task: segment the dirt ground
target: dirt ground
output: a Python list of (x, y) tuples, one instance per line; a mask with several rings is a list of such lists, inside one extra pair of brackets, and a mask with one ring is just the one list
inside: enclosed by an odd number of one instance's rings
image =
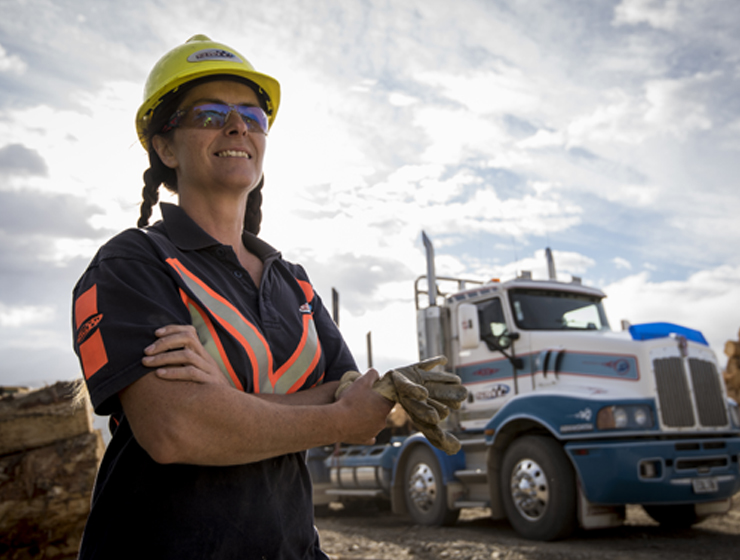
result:
[(409, 520), (372, 506), (343, 508), (338, 506), (325, 516), (316, 519), (323, 550), (334, 560), (569, 560), (573, 559), (626, 560), (673, 560), (678, 559), (701, 560), (740, 559), (740, 493), (734, 497), (732, 510), (727, 515), (711, 517), (687, 530), (675, 531), (663, 529), (638, 506), (628, 506), (626, 523), (622, 527), (593, 531), (580, 531), (567, 540), (549, 543), (528, 541), (518, 536), (506, 521), (491, 521), (488, 509), (464, 509), (457, 523), (451, 527), (431, 528), (412, 524)]

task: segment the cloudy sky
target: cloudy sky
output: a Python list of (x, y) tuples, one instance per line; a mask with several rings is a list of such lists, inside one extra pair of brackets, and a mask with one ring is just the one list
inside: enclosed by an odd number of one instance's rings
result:
[(70, 292), (98, 246), (121, 229), (135, 225), (146, 158), (135, 136), (134, 119), (148, 71), (163, 53), (200, 32), (238, 49), (258, 68), (280, 79), (284, 95), (276, 124), (269, 136), (262, 236), (290, 260), (303, 263), (327, 303), (333, 286), (341, 297), (340, 325), (361, 366), (366, 366), (365, 333), (372, 331), (375, 365), (381, 370), (416, 359), (413, 281), (426, 271), (420, 235), (423, 228), (436, 244), (438, 275), (507, 279), (524, 269), (545, 277), (544, 247), (552, 247), (561, 280), (577, 275), (608, 293), (607, 308), (614, 329), (626, 318), (632, 322), (671, 321), (704, 331), (724, 365), (723, 343), (736, 338), (740, 324), (740, 194), (740, 5), (734, 0), (312, 0), (229, 1), (167, 0), (0, 0), (0, 384), (39, 385), (79, 375), (71, 345)]

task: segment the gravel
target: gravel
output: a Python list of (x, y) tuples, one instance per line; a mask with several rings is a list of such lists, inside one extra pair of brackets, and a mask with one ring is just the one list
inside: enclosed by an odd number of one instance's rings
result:
[(426, 527), (412, 524), (408, 519), (394, 515), (385, 508), (373, 504), (345, 506), (333, 504), (328, 514), (316, 519), (323, 550), (334, 560), (531, 560), (552, 559), (647, 560), (660, 559), (719, 560), (740, 558), (740, 494), (736, 494), (732, 511), (723, 516), (713, 516), (689, 529), (679, 531), (662, 528), (638, 506), (628, 506), (626, 522), (622, 527), (592, 531), (579, 531), (567, 540), (548, 543), (529, 541), (519, 537), (506, 521), (493, 521), (487, 508), (464, 509), (457, 523), (451, 527)]

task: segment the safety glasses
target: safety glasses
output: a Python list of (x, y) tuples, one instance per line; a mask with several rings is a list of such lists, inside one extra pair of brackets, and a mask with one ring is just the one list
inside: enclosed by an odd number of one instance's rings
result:
[(224, 127), (232, 111), (237, 112), (247, 126), (248, 132), (267, 134), (268, 126), (268, 119), (266, 114), (260, 107), (245, 105), (238, 105), (216, 102), (201, 102), (189, 108), (177, 110), (160, 132), (165, 133), (177, 127), (188, 128), (220, 129)]

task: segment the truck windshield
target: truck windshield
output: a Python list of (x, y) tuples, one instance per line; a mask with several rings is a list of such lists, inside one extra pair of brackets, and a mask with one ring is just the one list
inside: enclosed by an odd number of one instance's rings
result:
[(527, 330), (610, 330), (600, 297), (583, 294), (563, 291), (524, 289), (518, 289), (510, 291), (510, 299), (515, 320), (518, 327)]

